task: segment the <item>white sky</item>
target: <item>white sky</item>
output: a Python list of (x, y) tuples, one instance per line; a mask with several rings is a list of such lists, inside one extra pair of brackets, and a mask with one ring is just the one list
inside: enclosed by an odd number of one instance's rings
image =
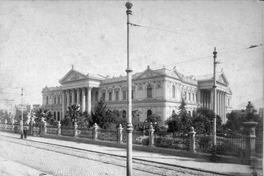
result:
[[(41, 104), (41, 91), (46, 86), (59, 86), (58, 82), (71, 68), (72, 63), (76, 70), (86, 73), (90, 73), (113, 76), (126, 75), (126, 19), (126, 12), (125, 1), (0, 1), (0, 100), (0, 108), (10, 108), (10, 102), (4, 100), (14, 99), (13, 103), (17, 104), (21, 103), (20, 89), (22, 85), (25, 90), (25, 103), (36, 104)], [(217, 66), (219, 71), (223, 68), (233, 93), (233, 109), (244, 109), (248, 101), (252, 101), (257, 109), (263, 106), (263, 45), (252, 49), (245, 49), (249, 46), (263, 44), (263, 3), (256, 1), (135, 1), (130, 1), (134, 4), (132, 8), (133, 14), (130, 18), (130, 22), (151, 28), (130, 26), (130, 57), (133, 73), (144, 71), (149, 66), (154, 69), (165, 66), (171, 70), (175, 65), (178, 71), (186, 75), (199, 75), (213, 73), (213, 48), (216, 47), (218, 54), (217, 60), (222, 63)]]

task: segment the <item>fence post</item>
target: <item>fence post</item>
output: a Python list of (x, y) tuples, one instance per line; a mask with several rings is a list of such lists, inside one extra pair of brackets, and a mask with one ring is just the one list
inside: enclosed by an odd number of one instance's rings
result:
[(5, 118), (5, 128), (4, 128), (6, 131), (7, 127), (7, 120)]
[(61, 126), (60, 121), (58, 121), (57, 134), (59, 137), (61, 134)]
[(149, 133), (149, 146), (152, 147), (154, 146), (154, 131), (155, 131), (153, 127), (152, 122), (150, 122)]
[(12, 120), (12, 131), (14, 131), (14, 120)]
[(74, 138), (77, 138), (78, 136), (78, 132), (77, 128), (78, 128), (77, 122), (75, 122), (74, 125)]
[(44, 123), (44, 134), (47, 133), (47, 124), (45, 120)]
[(252, 165), (254, 161), (253, 160), (253, 156), (255, 153), (255, 142), (256, 138), (255, 131), (255, 127), (256, 127), (258, 123), (253, 121), (254, 115), (254, 108), (253, 104), (249, 101), (247, 106), (246, 107), (246, 111), (247, 113), (246, 118), (246, 122), (243, 122), (243, 126), (245, 127), (246, 133), (246, 157), (248, 161), (248, 164)]
[(190, 130), (189, 135), (190, 149), (189, 148), (190, 152), (194, 153), (195, 151), (196, 153), (195, 148), (195, 136), (196, 132), (195, 132), (193, 127), (191, 127)]
[(98, 125), (95, 123), (93, 127), (93, 139), (96, 140), (98, 139)]
[(123, 140), (123, 129), (121, 124), (119, 124), (117, 131), (117, 142), (121, 144)]

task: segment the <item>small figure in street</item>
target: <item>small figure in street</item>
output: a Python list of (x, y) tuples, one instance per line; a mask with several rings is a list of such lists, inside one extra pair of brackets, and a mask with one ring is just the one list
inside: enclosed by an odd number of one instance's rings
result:
[(27, 136), (28, 126), (24, 126), (23, 129), (24, 138), (27, 139)]

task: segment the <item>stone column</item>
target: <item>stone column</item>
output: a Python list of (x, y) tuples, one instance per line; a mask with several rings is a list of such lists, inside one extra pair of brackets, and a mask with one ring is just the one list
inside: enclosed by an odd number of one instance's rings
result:
[(67, 96), (67, 100), (65, 101), (67, 101), (67, 105), (66, 110), (70, 105), (70, 93), (68, 89), (66, 92)]
[(60, 119), (64, 119), (65, 113), (65, 92), (63, 89), (61, 96), (62, 112), (61, 110), (62, 113)]
[(194, 153), (195, 151), (196, 153), (195, 148), (195, 136), (196, 132), (195, 132), (193, 127), (192, 126), (189, 133), (190, 147), (190, 152)]
[(153, 90), (153, 98), (156, 98), (156, 82), (154, 82), (153, 85), (154, 89)]
[(81, 105), (82, 109), (82, 112), (86, 111), (85, 110), (85, 98), (86, 100), (85, 92), (85, 88), (82, 88), (82, 107)]
[(92, 88), (91, 87), (87, 87), (87, 112), (90, 113), (91, 111), (91, 90)]
[(152, 122), (150, 122), (149, 133), (149, 146), (152, 147), (154, 146), (154, 131), (155, 131), (153, 127)]
[(71, 105), (75, 104), (75, 90), (73, 89), (71, 90), (71, 94), (72, 100)]
[(76, 103), (80, 105), (81, 104), (80, 101), (80, 89), (78, 88), (76, 89), (77, 93), (77, 102)]
[(226, 93), (224, 91), (224, 123), (226, 123)]
[(214, 110), (213, 109), (213, 89), (211, 89), (210, 94), (210, 109)]
[(200, 94), (201, 90), (197, 90), (197, 104), (201, 104), (201, 92)]

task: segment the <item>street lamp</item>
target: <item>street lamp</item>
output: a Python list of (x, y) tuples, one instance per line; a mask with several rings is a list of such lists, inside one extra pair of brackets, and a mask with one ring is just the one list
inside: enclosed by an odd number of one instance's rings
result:
[(129, 57), (129, 24), (130, 26), (129, 19), (129, 15), (133, 14), (132, 13), (131, 9), (133, 5), (132, 3), (128, 2), (125, 5), (127, 9), (126, 11), (127, 17), (127, 70), (126, 68), (127, 76), (127, 85), (128, 89), (127, 94), (127, 116), (127, 176), (131, 176), (132, 174), (132, 133), (133, 129), (132, 120), (132, 96), (131, 98), (132, 92), (132, 81), (131, 77), (132, 69), (130, 68)]

